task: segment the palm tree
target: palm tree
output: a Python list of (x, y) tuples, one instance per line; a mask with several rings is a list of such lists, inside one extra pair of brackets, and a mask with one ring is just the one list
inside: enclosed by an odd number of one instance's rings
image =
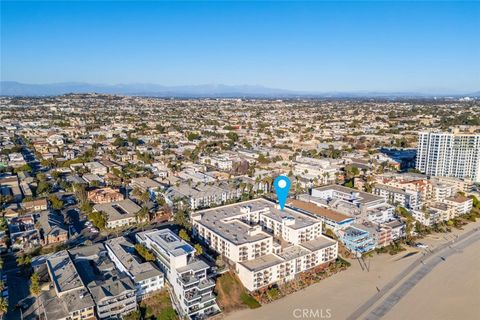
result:
[(137, 223), (142, 223), (142, 231), (143, 229), (143, 223), (147, 217), (149, 212), (148, 213), (148, 208), (144, 206), (142, 206), (141, 210), (140, 210), (136, 213), (136, 217)]
[(330, 173), (328, 172), (324, 172), (323, 175), (323, 179), (324, 177), (323, 182), (325, 184), (327, 184), (330, 177)]
[(270, 176), (268, 176), (264, 178), (263, 181), (267, 186), (267, 191), (271, 190), (271, 187), (273, 182), (273, 178)]
[(239, 189), (240, 189), (242, 194), (245, 193), (246, 187), (246, 183), (242, 182), (239, 184)]

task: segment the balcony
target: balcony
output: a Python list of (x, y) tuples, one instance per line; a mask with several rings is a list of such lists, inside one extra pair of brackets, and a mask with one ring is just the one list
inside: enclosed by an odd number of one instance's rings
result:
[(179, 280), (185, 289), (193, 287), (200, 282), (200, 279), (192, 275), (182, 275), (179, 279)]
[(198, 285), (198, 289), (200, 290), (204, 290), (209, 288), (213, 288), (215, 286), (215, 282), (213, 280), (209, 279), (201, 279)]

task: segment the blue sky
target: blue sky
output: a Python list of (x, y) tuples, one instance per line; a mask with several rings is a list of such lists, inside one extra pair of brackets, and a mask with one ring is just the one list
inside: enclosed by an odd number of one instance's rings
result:
[(464, 91), (480, 91), (480, 2), (338, 2), (116, 2), (112, 1), (96, 2), (26, 2), (1, 0), (1, 79), (31, 83), (44, 83), (72, 81), (96, 83), (153, 83), (167, 85), (224, 84), (237, 85), (246, 84), (288, 89), (322, 92), (329, 91), (394, 91), (399, 90), (432, 92), (441, 90)]

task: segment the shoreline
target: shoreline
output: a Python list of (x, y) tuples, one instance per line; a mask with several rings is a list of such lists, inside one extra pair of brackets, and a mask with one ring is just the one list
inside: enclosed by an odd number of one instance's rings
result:
[[(408, 248), (400, 255), (391, 256), (387, 254), (376, 255), (368, 259), (371, 271), (363, 270), (356, 260), (348, 260), (353, 265), (346, 270), (309, 287), (256, 309), (244, 309), (224, 315), (223, 319), (234, 320), (249, 319), (254, 318), (259, 320), (280, 319), (347, 319), (357, 312), (358, 319), (364, 317), (372, 311), (378, 303), (384, 301), (399, 286), (395, 283), (391, 288), (386, 287), (397, 277), (410, 268), (411, 270), (402, 277), (402, 281), (409, 278), (412, 273), (416, 272), (418, 266), (410, 267), (418, 259), (423, 250)], [(471, 308), (472, 304), (460, 299), (456, 299), (448, 290), (443, 294), (439, 294), (444, 283), (442, 279), (449, 275), (455, 283), (471, 282), (471, 286), (466, 293), (461, 292), (461, 296), (466, 295), (478, 297), (480, 293), (480, 275), (475, 276), (480, 267), (480, 258), (476, 259), (472, 256), (480, 257), (480, 240), (452, 255), (445, 261), (433, 267), (429, 273), (421, 280), (385, 314), (385, 318), (394, 319), (416, 317), (411, 312), (412, 297), (424, 296), (425, 305), (431, 304), (431, 308), (423, 312), (422, 319), (452, 319), (439, 311), (437, 315), (436, 309), (448, 308), (451, 314), (457, 314), (466, 319), (473, 318), (480, 310)], [(420, 241), (429, 245), (430, 249), (434, 251), (446, 243), (480, 226), (480, 221), (468, 223), (463, 230), (454, 229), (451, 233), (428, 236)], [(375, 299), (371, 305), (365, 305), (368, 301), (385, 289), (379, 301)], [(463, 272), (455, 272), (456, 265), (469, 265)], [(456, 304), (437, 305), (444, 301), (456, 301)], [(424, 283), (430, 284), (426, 289)], [(413, 252), (420, 252), (416, 254), (409, 254)], [(457, 292), (463, 288), (459, 287)]]

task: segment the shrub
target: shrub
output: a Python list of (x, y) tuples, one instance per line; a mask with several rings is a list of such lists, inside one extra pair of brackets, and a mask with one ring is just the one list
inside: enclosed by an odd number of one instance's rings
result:
[(278, 298), (279, 294), (279, 292), (277, 288), (271, 288), (267, 291), (267, 295), (268, 295), (270, 299), (275, 300)]

